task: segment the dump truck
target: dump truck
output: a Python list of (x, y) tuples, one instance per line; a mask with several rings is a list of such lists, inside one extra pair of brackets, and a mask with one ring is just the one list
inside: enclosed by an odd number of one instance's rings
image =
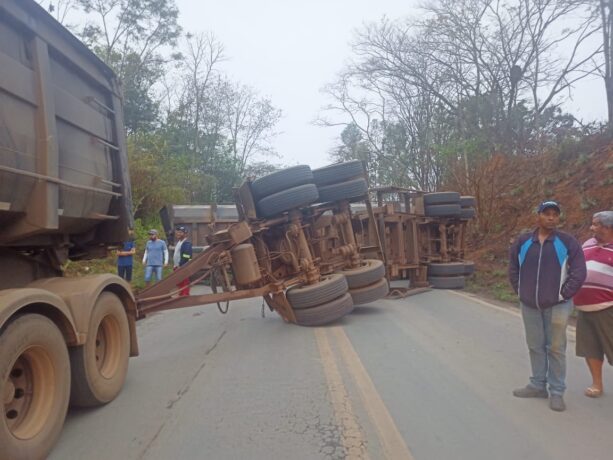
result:
[(0, 0), (0, 396), (2, 400), (2, 416), (0, 422), (0, 459), (37, 459), (45, 457), (61, 432), (68, 406), (94, 406), (108, 402), (118, 394), (125, 380), (129, 356), (138, 355), (135, 327), (136, 303), (129, 285), (117, 276), (108, 274), (69, 279), (61, 275), (65, 261), (105, 257), (108, 247), (123, 242), (131, 222), (131, 199), (119, 82), (109, 68), (35, 2), (22, 0)]

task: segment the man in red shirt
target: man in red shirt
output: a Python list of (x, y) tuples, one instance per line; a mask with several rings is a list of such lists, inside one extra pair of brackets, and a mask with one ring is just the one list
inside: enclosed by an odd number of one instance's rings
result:
[(589, 397), (599, 397), (603, 393), (602, 370), (605, 355), (609, 363), (613, 366), (613, 211), (603, 211), (593, 215), (591, 228), (594, 237), (585, 242), (583, 246), (587, 269), (587, 277), (585, 282), (574, 298), (574, 303), (579, 312), (576, 330), (576, 355), (585, 358), (593, 380), (592, 385), (585, 390), (585, 395)]

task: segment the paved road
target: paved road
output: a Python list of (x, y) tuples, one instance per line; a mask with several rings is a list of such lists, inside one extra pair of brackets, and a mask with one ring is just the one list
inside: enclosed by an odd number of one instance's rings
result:
[(557, 414), (549, 409), (546, 400), (519, 400), (511, 396), (511, 389), (526, 383), (529, 366), (520, 319), (513, 311), (496, 308), (462, 294), (445, 291), (433, 291), (400, 300), (383, 300), (357, 310), (334, 327), (305, 328), (284, 324), (278, 316), (269, 312), (262, 319), (260, 300), (233, 302), (228, 315), (221, 316), (213, 305), (157, 314), (138, 323), (141, 355), (132, 360), (125, 388), (117, 399), (103, 408), (71, 413), (51, 459), (322, 459), (347, 458), (440, 460), (447, 459), (572, 459), (609, 460), (613, 458), (613, 371), (607, 367), (605, 377), (611, 392), (596, 401), (581, 395), (590, 378), (583, 362), (574, 356), (574, 341), (570, 332), (567, 412)]

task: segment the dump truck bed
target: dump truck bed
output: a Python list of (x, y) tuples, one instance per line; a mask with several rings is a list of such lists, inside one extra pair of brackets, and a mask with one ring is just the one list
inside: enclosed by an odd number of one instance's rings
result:
[(62, 245), (70, 247), (70, 258), (93, 257), (97, 248), (122, 241), (131, 222), (130, 211), (130, 191), (121, 104), (121, 88), (113, 72), (78, 40), (35, 3), (16, 0), (0, 0), (0, 247), (51, 247)]

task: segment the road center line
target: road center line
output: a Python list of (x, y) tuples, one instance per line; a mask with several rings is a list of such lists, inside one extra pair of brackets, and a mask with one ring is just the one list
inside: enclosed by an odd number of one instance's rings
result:
[(333, 353), (324, 328), (316, 328), (314, 331), (326, 379), (334, 414), (337, 421), (342, 430), (341, 437), (342, 444), (346, 451), (346, 458), (353, 460), (368, 460), (369, 456), (366, 450), (366, 442), (364, 434), (361, 429), (353, 412), (351, 402), (346, 390)]
[(354, 380), (361, 396), (362, 402), (375, 428), (386, 458), (392, 460), (398, 460), (402, 459), (413, 460), (414, 458), (406, 444), (395, 423), (364, 366), (346, 334), (340, 325), (328, 329), (335, 338), (346, 366)]

